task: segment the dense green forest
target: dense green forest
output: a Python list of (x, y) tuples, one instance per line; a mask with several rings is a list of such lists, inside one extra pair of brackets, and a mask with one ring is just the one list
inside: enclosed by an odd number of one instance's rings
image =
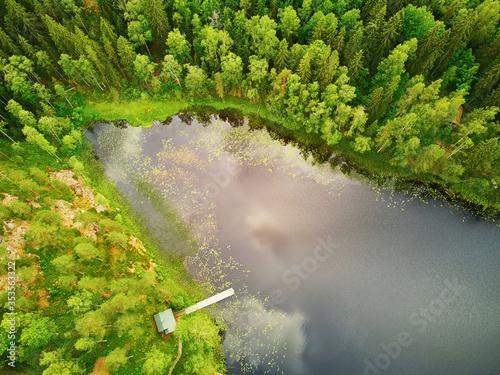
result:
[[(204, 296), (195, 284), (179, 285), (184, 276), (181, 259), (173, 259), (155, 273), (149, 255), (135, 248), (129, 240), (143, 229), (92, 161), (80, 128), (103, 117), (96, 103), (159, 102), (181, 109), (192, 103), (216, 102), (218, 106), (234, 106), (236, 96), (245, 108), (273, 121), (296, 138), (348, 157), (373, 173), (438, 185), (451, 196), (470, 202), (491, 212), (500, 210), (500, 112), (500, 1), (450, 0), (427, 1), (383, 0), (300, 1), (256, 0), (0, 0), (0, 70), (1, 193), (4, 197), (0, 210), (5, 239), (22, 230), (22, 254), (16, 261), (19, 284), (16, 288), (19, 327), (18, 363), (26, 374), (89, 373), (100, 356), (115, 373), (165, 373), (177, 354), (177, 338), (185, 341), (183, 358), (173, 373), (211, 374), (223, 371), (218, 329), (204, 312), (193, 316), (177, 328), (180, 333), (165, 345), (155, 332), (150, 315), (165, 306), (164, 299), (172, 299), (177, 309)], [(78, 196), (76, 189), (53, 176), (57, 171), (71, 170), (104, 195), (96, 194), (94, 207)], [(8, 291), (0, 294), (4, 316), (0, 331), (3, 356), (8, 349)], [(8, 285), (9, 248), (2, 246), (2, 287)], [(95, 223), (101, 230), (91, 239), (82, 233)], [(65, 219), (63, 210), (73, 211), (75, 219)], [(154, 245), (148, 246), (147, 235), (140, 238), (154, 255)], [(129, 213), (120, 214), (116, 206)]]
[(55, 156), (57, 148), (75, 148), (75, 131), (84, 119), (79, 110), (90, 97), (159, 100), (235, 96), (265, 104), (263, 115), (279, 119), (282, 126), (297, 133), (318, 139), (333, 150), (351, 154), (389, 174), (438, 184), (451, 194), (489, 209), (498, 209), (499, 158), (500, 54), (500, 1), (447, 0), (433, 1), (363, 0), (321, 1), (208, 0), (204, 1), (160, 0), (113, 1), (109, 0), (1, 0), (0, 7), (6, 11), (0, 19), (1, 67), (3, 74), (0, 97), (3, 135), (18, 141), (24, 137)]

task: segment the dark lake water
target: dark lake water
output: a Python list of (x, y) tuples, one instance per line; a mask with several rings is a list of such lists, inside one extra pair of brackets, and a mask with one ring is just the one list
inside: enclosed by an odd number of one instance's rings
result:
[[(314, 166), (302, 157), (298, 149), (271, 139), (265, 130), (250, 130), (247, 125), (235, 128), (216, 119), (206, 127), (195, 121), (188, 126), (175, 116), (169, 125), (154, 124), (151, 129), (131, 128), (120, 129), (111, 125), (97, 124), (87, 135), (105, 167), (106, 173), (131, 200), (134, 207), (147, 217), (161, 239), (165, 223), (153, 204), (136, 187), (138, 177), (176, 209), (199, 239), (199, 254), (188, 259), (189, 268), (200, 280), (211, 281), (217, 291), (233, 285), (237, 296), (213, 309), (213, 314), (227, 326), (224, 344), (229, 374), (396, 374), (415, 375), (500, 374), (500, 229), (498, 224), (479, 219), (455, 206), (432, 199), (424, 201), (412, 195), (379, 189), (356, 177), (350, 178), (325, 166)], [(164, 238), (165, 251), (171, 251), (176, 238)]]

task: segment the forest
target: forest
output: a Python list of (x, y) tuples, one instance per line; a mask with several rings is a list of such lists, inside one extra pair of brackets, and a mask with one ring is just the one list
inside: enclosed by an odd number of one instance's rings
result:
[[(310, 143), (356, 161), (363, 168), (378, 175), (438, 186), (451, 198), (471, 203), (478, 209), (493, 212), (500, 210), (500, 108), (500, 2), (496, 0), (416, 0), (305, 0), (301, 1), (255, 0), (0, 0), (0, 70), (1, 179), (3, 235), (8, 236), (23, 226), (24, 255), (16, 260), (20, 283), (17, 287), (20, 342), (18, 363), (26, 374), (89, 373), (101, 354), (112, 372), (153, 374), (166, 372), (177, 354), (177, 338), (185, 340), (184, 356), (173, 373), (211, 374), (224, 371), (218, 327), (203, 312), (188, 319), (171, 345), (163, 345), (142, 317), (162, 307), (161, 300), (170, 299), (180, 307), (202, 298), (204, 291), (194, 283), (183, 286), (182, 260), (176, 259), (154, 271), (150, 264), (155, 246), (134, 215), (95, 165), (81, 129), (104, 116), (98, 105), (122, 103), (159, 103), (179, 110), (195, 103), (215, 103), (220, 107), (241, 107), (277, 124), (300, 142)], [(102, 203), (90, 206), (68, 185), (54, 177), (54, 173), (71, 170), (86, 181)], [(4, 356), (8, 348), (7, 291), (1, 293), (2, 319), (0, 344)], [(129, 241), (136, 234), (151, 254), (139, 252)], [(91, 242), (83, 233), (95, 223), (101, 228)], [(78, 213), (73, 224), (64, 220), (63, 207)], [(7, 284), (8, 266), (2, 268), (2, 288)], [(2, 260), (7, 266), (9, 249), (2, 245)], [(138, 336), (152, 345), (143, 347)], [(199, 340), (207, 331), (210, 340)]]
[(500, 35), (499, 31), (500, 3), (496, 1), (382, 1), (262, 1), (163, 1), (159, 0), (97, 1), (1, 0), (5, 15), (0, 21), (1, 65), (3, 76), (1, 84), (1, 127), (5, 136), (17, 140), (25, 138), (53, 155), (58, 148), (75, 149), (75, 132), (85, 120), (80, 110), (90, 98), (196, 101), (204, 97), (223, 101), (228, 97), (239, 97), (265, 105), (262, 115), (278, 120), (281, 126), (303, 136), (315, 139), (336, 152), (349, 154), (382, 173), (437, 184), (456, 197), (487, 209), (498, 209), (499, 145), (498, 107), (500, 103)]

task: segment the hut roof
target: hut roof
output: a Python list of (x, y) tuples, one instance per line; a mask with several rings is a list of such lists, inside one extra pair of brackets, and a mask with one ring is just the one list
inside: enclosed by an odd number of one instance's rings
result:
[(154, 315), (154, 319), (158, 330), (160, 332), (170, 333), (174, 331), (175, 330), (176, 322), (173, 313), (171, 309), (167, 310)]

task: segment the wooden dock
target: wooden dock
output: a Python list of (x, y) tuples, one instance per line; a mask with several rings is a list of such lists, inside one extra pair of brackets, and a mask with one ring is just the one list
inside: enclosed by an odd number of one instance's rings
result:
[(234, 291), (233, 287), (215, 295), (197, 303), (185, 309), (178, 312), (174, 313), (175, 317), (191, 313), (195, 311), (206, 307), (210, 305), (218, 302), (233, 295), (234, 295)]

